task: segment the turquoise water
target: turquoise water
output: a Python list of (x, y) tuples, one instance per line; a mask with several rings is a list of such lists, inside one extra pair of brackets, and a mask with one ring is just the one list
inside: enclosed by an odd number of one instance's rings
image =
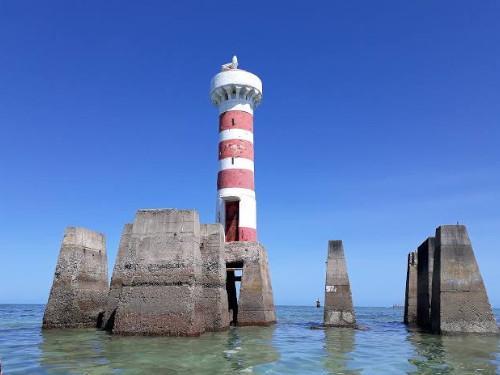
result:
[[(138, 337), (119, 337), (95, 330), (53, 330), (44, 332), (40, 329), (44, 305), (0, 305), (0, 351), (5, 375), (16, 374), (243, 374), (480, 374), (500, 374), (500, 339), (496, 337), (478, 336), (442, 337), (410, 331), (401, 323), (403, 310), (388, 308), (356, 308), (357, 318), (363, 329), (311, 329), (322, 321), (322, 308), (278, 306), (277, 311), (279, 323), (272, 327), (249, 327), (233, 328), (226, 332), (206, 334), (198, 338)], [(500, 317), (500, 310), (495, 310), (496, 316)]]

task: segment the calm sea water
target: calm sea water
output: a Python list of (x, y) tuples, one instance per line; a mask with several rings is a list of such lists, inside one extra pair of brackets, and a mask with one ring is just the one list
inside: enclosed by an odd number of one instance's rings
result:
[[(312, 329), (322, 322), (322, 308), (278, 306), (277, 310), (279, 323), (272, 327), (249, 327), (233, 328), (226, 332), (206, 334), (198, 338), (138, 337), (119, 337), (95, 330), (54, 330), (42, 332), (40, 328), (44, 305), (0, 305), (0, 351), (5, 375), (18, 374), (223, 374), (246, 373), (269, 374), (500, 374), (500, 338), (483, 336), (442, 337), (410, 331), (401, 323), (403, 310), (387, 308), (356, 308), (358, 322), (363, 328), (358, 330), (342, 329)], [(498, 319), (500, 311), (495, 310)]]

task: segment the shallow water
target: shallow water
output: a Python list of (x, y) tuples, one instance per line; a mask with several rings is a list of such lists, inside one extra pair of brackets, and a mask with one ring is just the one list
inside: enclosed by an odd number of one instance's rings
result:
[[(162, 374), (225, 374), (244, 373), (269, 374), (500, 374), (500, 341), (499, 337), (483, 336), (443, 337), (410, 331), (402, 323), (402, 310), (389, 308), (356, 308), (357, 320), (364, 329), (310, 329), (322, 322), (322, 308), (277, 306), (279, 323), (272, 327), (249, 327), (233, 328), (223, 333), (209, 333), (197, 338), (140, 337), (119, 337), (95, 330), (52, 330), (42, 332), (40, 328), (44, 305), (0, 305), (0, 352), (5, 374)], [(495, 310), (498, 319), (500, 311)]]

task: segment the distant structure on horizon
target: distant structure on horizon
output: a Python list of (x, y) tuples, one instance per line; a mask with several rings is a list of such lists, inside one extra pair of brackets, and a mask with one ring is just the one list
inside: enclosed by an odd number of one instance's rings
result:
[(262, 83), (259, 77), (247, 71), (238, 69), (238, 61), (235, 55), (231, 63), (222, 65), (222, 71), (213, 77), (211, 83), (210, 96), (213, 104), (219, 108), (219, 164), (217, 180), (217, 198), (216, 221), (222, 224), (224, 228), (227, 242), (238, 241), (257, 241), (256, 209), (255, 186), (254, 179), (253, 114), (262, 99)]

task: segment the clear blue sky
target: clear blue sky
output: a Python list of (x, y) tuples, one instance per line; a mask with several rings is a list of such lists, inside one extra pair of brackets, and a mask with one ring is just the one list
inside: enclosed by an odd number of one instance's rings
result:
[(278, 304), (310, 304), (318, 297), (323, 298), (327, 240), (343, 239), (356, 305), (380, 306), (403, 302), (407, 254), (440, 224), (461, 222), (467, 224), (492, 304), (500, 307), (500, 1), (359, 1), (287, 2), (88, 1), (0, 0), (0, 302), (46, 302), (64, 229), (68, 225), (83, 226), (106, 233), (111, 271), (123, 223), (131, 221), (137, 208), (197, 208), (204, 223), (214, 222), (217, 160), (217, 112), (208, 99), (209, 79), (236, 53), (242, 67), (258, 74), (264, 82), (264, 99), (255, 117), (256, 181), (259, 237), (269, 250), (275, 299)]

